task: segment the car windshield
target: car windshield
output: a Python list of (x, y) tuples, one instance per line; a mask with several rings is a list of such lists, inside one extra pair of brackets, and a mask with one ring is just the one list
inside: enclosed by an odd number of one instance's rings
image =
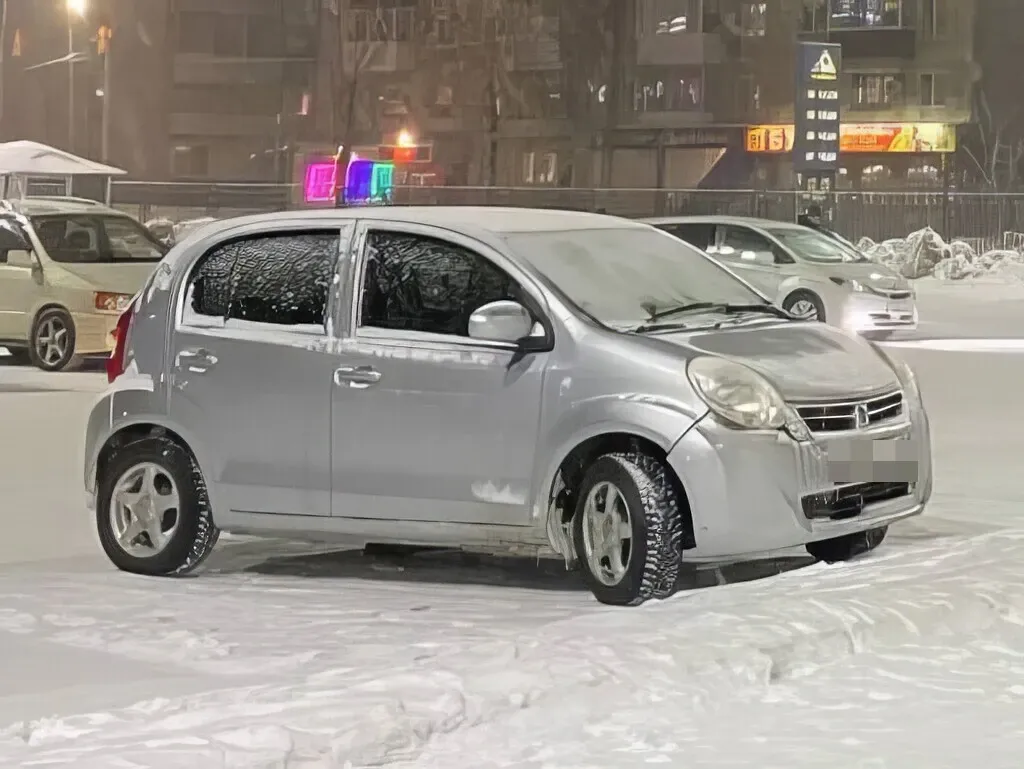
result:
[(811, 262), (824, 263), (859, 262), (868, 261), (868, 258), (854, 248), (836, 239), (810, 229), (784, 228), (776, 228), (766, 230), (797, 256)]
[(507, 236), (507, 242), (514, 252), (527, 261), (561, 293), (581, 310), (604, 325), (617, 328), (631, 328), (648, 321), (654, 314), (692, 303), (739, 304), (763, 304), (766, 300), (724, 268), (688, 244), (659, 230), (633, 227), (629, 228), (516, 233)]
[(167, 252), (168, 247), (155, 238), (144, 226), (128, 216), (104, 215), (61, 214), (36, 216), (31, 218), (33, 228), (50, 258), (59, 263), (73, 264), (159, 262)]

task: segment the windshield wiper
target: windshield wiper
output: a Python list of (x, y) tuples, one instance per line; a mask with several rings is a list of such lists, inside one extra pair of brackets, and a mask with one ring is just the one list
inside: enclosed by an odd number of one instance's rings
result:
[(694, 312), (714, 312), (729, 315), (749, 313), (761, 313), (787, 320), (793, 320), (794, 316), (782, 309), (767, 303), (729, 303), (700, 302), (685, 304), (651, 313), (648, 319), (634, 329), (634, 333), (648, 333), (669, 328), (678, 327), (686, 328), (684, 324), (666, 323), (659, 322), (679, 315)]

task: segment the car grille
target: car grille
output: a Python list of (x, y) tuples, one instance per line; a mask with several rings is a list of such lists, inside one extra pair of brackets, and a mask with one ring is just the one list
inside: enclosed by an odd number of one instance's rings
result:
[(911, 298), (911, 293), (909, 290), (897, 289), (876, 289), (878, 293), (888, 298), (896, 300), (905, 300)]
[[(796, 409), (810, 431), (816, 433), (846, 431), (867, 427), (899, 417), (903, 412), (903, 396), (900, 390), (888, 394), (860, 401), (849, 401), (821, 404), (797, 404)], [(867, 421), (859, 425), (856, 417), (859, 409), (862, 414), (865, 408)]]
[(832, 491), (814, 493), (803, 497), (801, 501), (804, 514), (808, 519), (820, 519), (841, 520), (855, 517), (861, 514), (866, 506), (896, 499), (909, 495), (912, 489), (910, 483), (869, 482), (838, 486)]

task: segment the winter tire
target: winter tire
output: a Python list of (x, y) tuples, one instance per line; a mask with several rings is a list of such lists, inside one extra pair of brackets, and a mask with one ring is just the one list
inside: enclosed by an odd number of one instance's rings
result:
[(28, 352), (32, 364), (43, 371), (55, 372), (75, 369), (81, 365), (82, 359), (75, 355), (76, 337), (75, 325), (72, 316), (64, 308), (52, 307), (42, 311), (36, 318), (32, 327)]
[(641, 453), (601, 455), (587, 470), (578, 497), (573, 523), (574, 546), (586, 581), (597, 600), (605, 604), (623, 606), (638, 605), (652, 598), (663, 598), (672, 594), (681, 571), (684, 534), (684, 504), (670, 471), (661, 460)]
[(813, 292), (805, 289), (800, 289), (787, 296), (782, 305), (782, 309), (799, 318), (810, 321), (826, 322), (826, 315), (824, 305), (820, 297)]
[(816, 559), (828, 563), (847, 561), (872, 551), (880, 545), (886, 536), (888, 527), (884, 526), (865, 531), (808, 544), (806, 548), (809, 554)]
[(96, 523), (103, 550), (114, 565), (122, 571), (151, 576), (180, 576), (195, 571), (211, 553), (220, 535), (214, 524), (205, 485), (198, 467), (189, 452), (167, 437), (154, 436), (140, 439), (117, 449), (103, 466), (102, 476), (98, 480)]

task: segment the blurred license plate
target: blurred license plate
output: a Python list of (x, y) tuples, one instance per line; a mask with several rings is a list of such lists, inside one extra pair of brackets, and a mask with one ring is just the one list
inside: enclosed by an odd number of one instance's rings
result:
[(838, 442), (828, 448), (829, 478), (833, 483), (887, 482), (892, 483), (918, 481), (918, 453), (914, 442), (904, 439), (882, 440), (851, 440)]

